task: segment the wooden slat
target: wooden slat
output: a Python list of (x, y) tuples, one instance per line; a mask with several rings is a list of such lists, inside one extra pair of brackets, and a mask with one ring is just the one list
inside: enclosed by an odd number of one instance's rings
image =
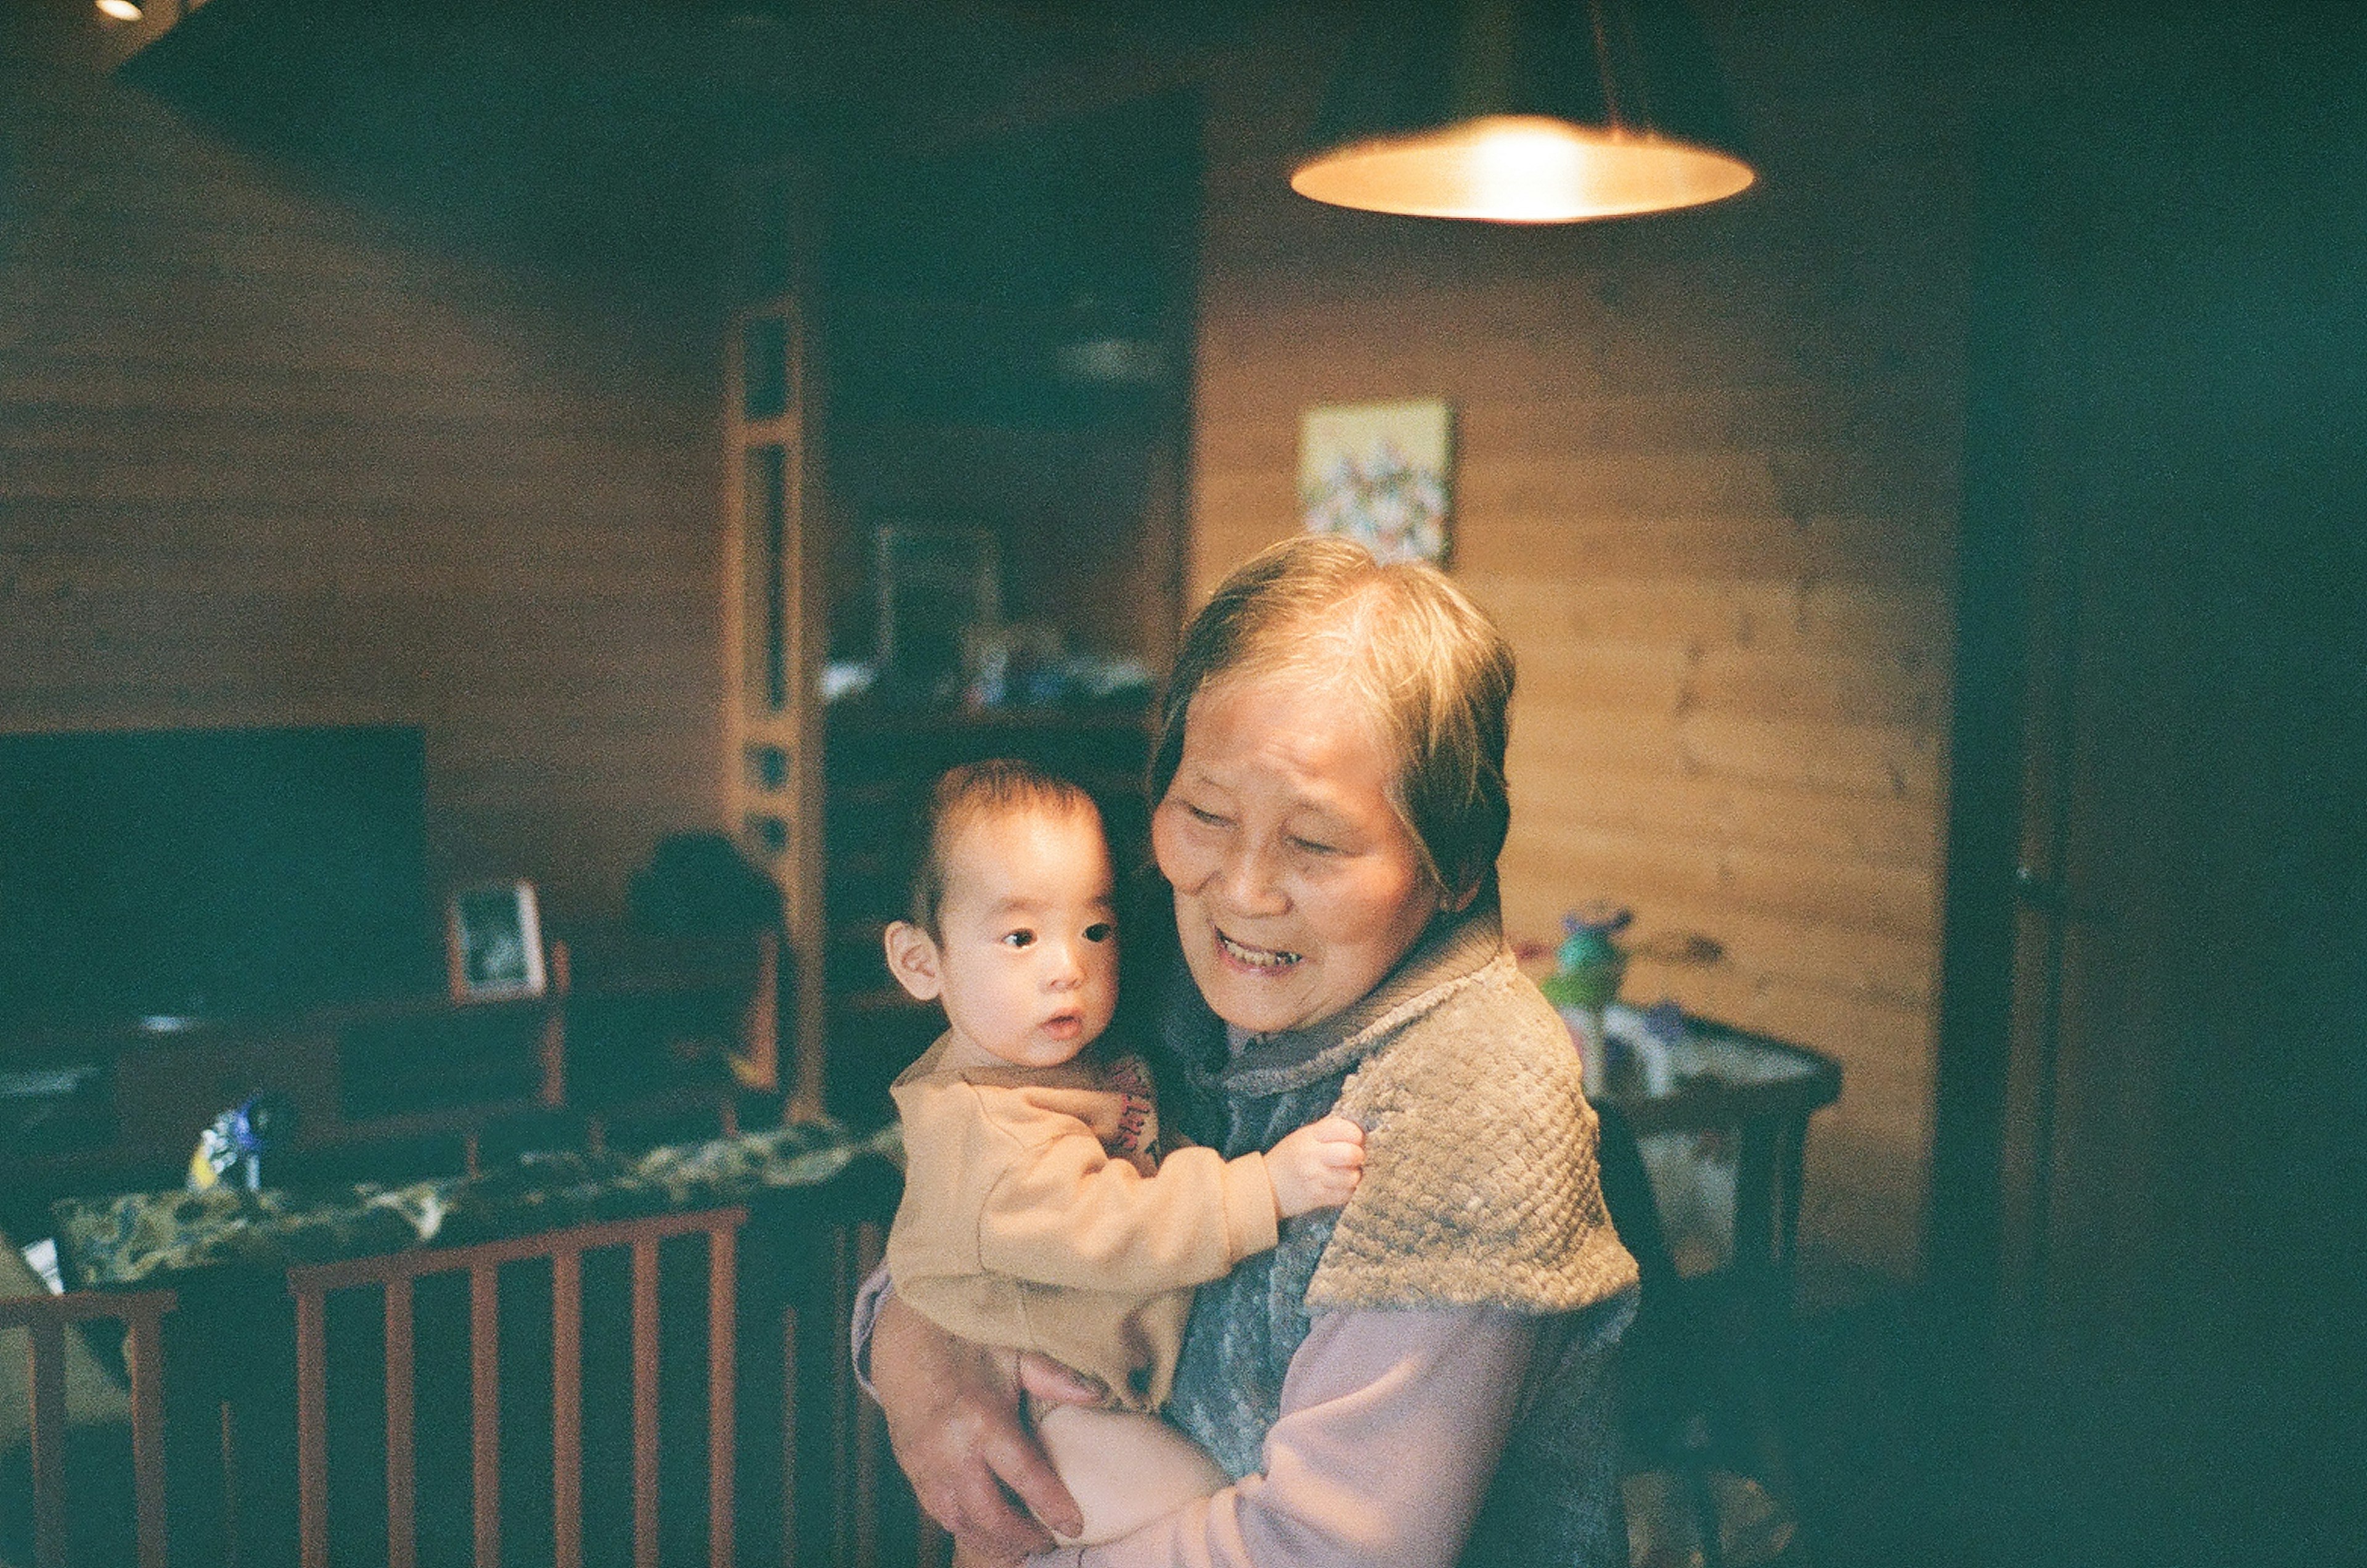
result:
[(1856, 864), (1775, 853), (1745, 846), (1684, 842), (1570, 826), (1555, 831), (1523, 833), (1519, 843), (1535, 874), (1579, 897), (1610, 897), (1650, 907), (1649, 899), (1662, 897), (1694, 904), (1726, 902), (1755, 915), (1785, 918), (1800, 928), (1838, 927), (1918, 941), (1928, 953), (1935, 943), (1939, 891), (1929, 868)]
[(408, 1276), (388, 1280), (384, 1302), (386, 1471), (388, 1555), (390, 1568), (413, 1568), (416, 1559), (416, 1514), (414, 1425), (413, 1290)]
[(40, 1568), (64, 1568), (67, 1547), (67, 1502), (64, 1467), (67, 1416), (65, 1403), (63, 1324), (58, 1316), (33, 1319), (28, 1325), (28, 1382), (30, 1392), (30, 1470), (33, 1496), (35, 1560)]
[(138, 1549), (141, 1568), (165, 1568), (167, 1558), (166, 1498), (164, 1440), (164, 1395), (160, 1311), (127, 1311), (126, 1361), (129, 1373)]
[(489, 1260), (477, 1262), (470, 1269), (471, 1402), (471, 1462), (474, 1552), (478, 1568), (499, 1568), (501, 1546), (498, 1264)]
[[(555, 1005), (545, 1013), (538, 1043), (539, 1081), (537, 1095), (543, 1108), (556, 1110), (566, 1105), (566, 1018), (563, 1005)], [(549, 996), (559, 1004), (563, 1004), (572, 986), (571, 949), (567, 941), (554, 939), (547, 943)]]
[[(1661, 716), (1540, 704), (1520, 709), (1512, 751), (1531, 775), (1558, 781), (1565, 793), (1574, 793), (1599, 765), (1623, 772), (1908, 801), (1928, 814), (1935, 809), (1941, 773), (1934, 735), (1909, 728), (1882, 725), (1809, 725), (1716, 713)], [(1537, 814), (1548, 827), (1559, 813), (1546, 809)]]
[(328, 1568), (325, 1383), (325, 1311), (323, 1292), (315, 1289), (296, 1292), (295, 1313), (297, 1339), (299, 1515), (300, 1551), (303, 1568)]
[(631, 1303), (633, 1369), (633, 1538), (635, 1568), (658, 1568), (659, 1352), (658, 1242), (641, 1238), (632, 1244)]
[(1671, 716), (1695, 711), (1725, 712), (1795, 723), (1896, 726), (1936, 737), (1943, 721), (1944, 667), (1932, 666), (1918, 649), (1829, 650), (1745, 645), (1712, 645), (1698, 639), (1614, 640), (1577, 634), (1557, 624), (1525, 627), (1500, 615), (1498, 624), (1525, 649), (1519, 676), (1523, 716), (1541, 703), (1558, 708)]
[(783, 1310), (781, 1343), (783, 1377), (780, 1407), (779, 1433), (781, 1444), (780, 1507), (780, 1568), (796, 1568), (798, 1535), (798, 1486), (799, 1316), (794, 1304)]
[(1777, 654), (1789, 652), (1931, 656), (1935, 651), (1931, 628), (1951, 619), (1945, 583), (1900, 587), (1840, 578), (1808, 580), (1782, 576), (1711, 576), (1625, 570), (1608, 562), (1581, 577), (1526, 573), (1515, 560), (1498, 568), (1458, 566), (1456, 578), (1515, 639), (1525, 691), (1530, 664), (1556, 640), (1645, 646), (1755, 649)]
[(709, 1230), (708, 1326), (708, 1428), (709, 1555), (713, 1568), (730, 1568), (734, 1561), (736, 1312), (736, 1233), (727, 1227)]
[(1508, 766), (1516, 800), (1557, 788), (1562, 796), (1555, 812), (1515, 812), (1513, 836), (1580, 827), (1642, 837), (1742, 845), (1847, 863), (1927, 867), (1936, 846), (1929, 804), (1890, 795), (1846, 795), (1781, 783), (1632, 773), (1603, 758), (1588, 767), (1583, 786), (1577, 789), (1517, 739)]
[(553, 1255), (552, 1313), (553, 1495), (554, 1560), (557, 1568), (580, 1568), (583, 1558), (582, 1461), (583, 1435), (581, 1254), (571, 1247)]

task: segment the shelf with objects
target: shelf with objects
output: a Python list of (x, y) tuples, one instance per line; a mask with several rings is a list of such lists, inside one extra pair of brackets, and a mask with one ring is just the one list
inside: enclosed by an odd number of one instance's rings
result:
[(210, 1118), (252, 1101), (255, 1115), (239, 1122), (273, 1183), (384, 1179), (466, 1168), (485, 1151), (602, 1140), (612, 1128), (665, 1133), (737, 1120), (741, 1093), (777, 1080), (782, 919), (778, 894), (719, 837), (668, 842), (640, 876), (627, 920), (543, 929), (531, 884), (516, 881), (443, 887), (429, 873), (428, 738), (423, 726), (371, 724), (30, 733), (0, 736), (0, 1151), (11, 1173), (5, 1203), (38, 1207), (45, 1195), (179, 1186)]
[[(783, 668), (781, 739), (733, 757), (742, 843), (783, 881), (802, 998), (798, 1023), (823, 1041), (829, 1112), (859, 1128), (888, 1119), (887, 1084), (941, 1028), (941, 1014), (893, 987), (880, 954), (884, 925), (902, 915), (914, 820), (935, 776), (958, 762), (1014, 756), (1075, 779), (1100, 801), (1124, 866), (1141, 853), (1150, 701), (1172, 658), (1183, 596), (1184, 483), (1199, 161), (1196, 109), (1181, 98), (1159, 98), (1067, 118), (1032, 119), (889, 160), (853, 155), (825, 181), (782, 181), (775, 198), (794, 204), (775, 281), (798, 301), (805, 337), (782, 390), (758, 388), (756, 339), (742, 333), (734, 418), (753, 433), (787, 431), (785, 412), (753, 423), (749, 400), (796, 412), (804, 487), (777, 508), (768, 479), (743, 488), (738, 558), (757, 568), (731, 599), (746, 634), (733, 657), (737, 723), (753, 734), (747, 693)], [(757, 660), (775, 611), (785, 625), (776, 666)]]
[[(1691, 1015), (1670, 1000), (1640, 1009), (1617, 1000), (1630, 952), (1618, 940), (1630, 922), (1629, 910), (1598, 903), (1565, 915), (1553, 970), (1539, 986), (1565, 1020), (1580, 1059), (1586, 1096), (1601, 1113), (1600, 1172), (1603, 1199), (1642, 1275), (1638, 1314), (1627, 1337), (1623, 1396), (1628, 1520), (1639, 1560), (1757, 1562), (1777, 1559), (1797, 1536), (1788, 1459), (1772, 1393), (1780, 1348), (1788, 1337), (1809, 1121), (1841, 1094), (1840, 1064), (1808, 1048)], [(1662, 937), (1659, 955), (1712, 961), (1716, 945), (1702, 936)]]
[[(1687, 1014), (1673, 1001), (1639, 1009), (1618, 1001), (1630, 954), (1619, 939), (1632, 921), (1630, 910), (1598, 902), (1566, 914), (1552, 972), (1540, 979), (1542, 993), (1562, 1014), (1581, 1057), (1585, 1093), (1597, 1107), (1618, 1117), (1649, 1170), (1659, 1223), (1677, 1270), (1688, 1277), (1727, 1271), (1774, 1301), (1787, 1301), (1796, 1239), (1808, 1123), (1814, 1112), (1838, 1100), (1841, 1087), (1840, 1064), (1815, 1050)], [(1687, 936), (1659, 942), (1688, 953), (1716, 951), (1707, 939)]]
[(541, 993), (487, 1001), (429, 993), (299, 1010), (236, 1012), (20, 1030), (7, 1035), (0, 1099), (13, 1203), (32, 1210), (62, 1195), (179, 1187), (210, 1118), (232, 1107), (266, 1106), (278, 1125), (260, 1145), (259, 1182), (277, 1187), (473, 1170), (501, 1151), (557, 1145), (600, 1148), (617, 1133), (634, 1141), (695, 1128), (736, 1133), (747, 1079), (777, 1055), (779, 939), (774, 931), (672, 940), (618, 928), (547, 942)]

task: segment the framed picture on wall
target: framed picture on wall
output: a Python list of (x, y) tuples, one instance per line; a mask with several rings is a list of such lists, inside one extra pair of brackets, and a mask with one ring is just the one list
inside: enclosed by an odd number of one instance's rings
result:
[(458, 1002), (475, 1002), (543, 996), (547, 981), (535, 888), (527, 881), (469, 886), (455, 892), (447, 907), (447, 965), (451, 997)]
[(1311, 408), (1302, 417), (1298, 480), (1302, 524), (1308, 533), (1344, 535), (1365, 545), (1382, 561), (1418, 559), (1445, 566), (1451, 547), (1452, 413), (1445, 400), (1431, 399)]

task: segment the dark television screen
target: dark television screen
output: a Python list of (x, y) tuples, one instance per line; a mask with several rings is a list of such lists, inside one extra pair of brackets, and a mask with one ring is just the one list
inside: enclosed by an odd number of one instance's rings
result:
[(438, 969), (425, 860), (425, 741), (416, 728), (361, 727), (0, 736), (0, 1021), (17, 1024), (277, 1011), (339, 1004), (434, 988)]

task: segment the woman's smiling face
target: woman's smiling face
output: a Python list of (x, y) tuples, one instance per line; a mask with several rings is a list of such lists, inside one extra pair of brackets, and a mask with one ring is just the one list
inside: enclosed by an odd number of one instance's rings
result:
[(1213, 1010), (1228, 1022), (1255, 1033), (1272, 1033), (1319, 1022), (1361, 1000), (1412, 946), (1443, 902), (1411, 833), (1389, 799), (1395, 762), (1378, 733), (1339, 683), (1291, 674), (1217, 677), (1191, 699), (1177, 773), (1153, 814), (1152, 839), (1156, 862), (1174, 890), (1179, 933), (1189, 968)]

